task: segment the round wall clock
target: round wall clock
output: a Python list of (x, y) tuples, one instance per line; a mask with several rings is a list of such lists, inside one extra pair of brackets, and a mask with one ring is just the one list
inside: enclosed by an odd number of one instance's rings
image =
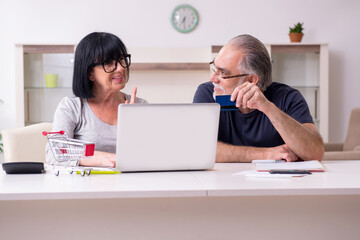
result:
[(173, 27), (178, 31), (182, 33), (186, 33), (190, 32), (195, 29), (198, 24), (199, 20), (199, 17), (197, 11), (192, 6), (185, 4), (183, 4), (178, 6), (172, 11), (171, 18), (171, 22)]

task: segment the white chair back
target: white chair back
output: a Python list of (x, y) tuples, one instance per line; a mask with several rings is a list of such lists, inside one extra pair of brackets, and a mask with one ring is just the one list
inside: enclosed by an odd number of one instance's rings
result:
[(3, 137), (4, 157), (4, 162), (46, 162), (45, 157), (45, 148), (47, 141), (46, 137), (42, 135), (42, 131), (51, 131), (52, 123), (40, 123), (24, 127), (13, 129), (3, 130), (2, 133)]

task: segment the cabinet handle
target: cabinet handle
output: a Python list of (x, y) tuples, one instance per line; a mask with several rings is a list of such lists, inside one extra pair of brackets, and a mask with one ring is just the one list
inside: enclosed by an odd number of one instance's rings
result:
[(317, 94), (318, 90), (315, 89), (315, 119), (317, 119)]
[(30, 99), (29, 95), (29, 91), (25, 92), (27, 93), (27, 122), (31, 121), (30, 120), (30, 113), (29, 104), (30, 106), (29, 99)]

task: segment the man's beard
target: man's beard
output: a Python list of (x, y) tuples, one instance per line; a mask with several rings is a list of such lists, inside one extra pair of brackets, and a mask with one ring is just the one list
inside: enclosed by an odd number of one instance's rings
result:
[(216, 100), (216, 95), (224, 95), (225, 93), (225, 89), (221, 87), (221, 86), (216, 83), (212, 82), (212, 84), (213, 84), (215, 88), (220, 89), (222, 92), (222, 94), (217, 94), (220, 92), (215, 92), (215, 91), (214, 89), (213, 96), (214, 100)]

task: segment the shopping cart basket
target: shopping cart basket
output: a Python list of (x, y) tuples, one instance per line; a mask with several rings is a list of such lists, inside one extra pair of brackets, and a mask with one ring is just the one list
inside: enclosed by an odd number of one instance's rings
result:
[(72, 139), (67, 137), (65, 131), (52, 132), (48, 132), (44, 131), (43, 135), (47, 137), (50, 148), (54, 158), (55, 159), (54, 168), (55, 175), (58, 176), (60, 171), (68, 171), (71, 175), (74, 171), (79, 172), (83, 177), (85, 174), (90, 175), (92, 168), (90, 167), (83, 167), (79, 166), (79, 163), (82, 158), (90, 157), (94, 155), (95, 144), (90, 142), (83, 141)]

